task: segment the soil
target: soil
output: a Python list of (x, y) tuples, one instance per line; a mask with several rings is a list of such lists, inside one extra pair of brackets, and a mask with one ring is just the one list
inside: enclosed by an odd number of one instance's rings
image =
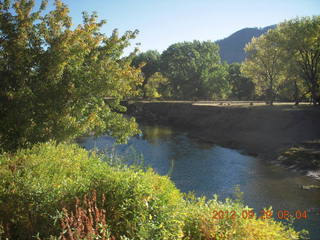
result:
[[(192, 136), (196, 137), (205, 141), (232, 148), (244, 150), (247, 154), (256, 156), (267, 161), (280, 161), (279, 156), (291, 148), (295, 148), (308, 142), (317, 141), (320, 139), (320, 127), (319, 123), (320, 115), (320, 107), (315, 107), (307, 105), (295, 106), (292, 104), (278, 104), (274, 106), (269, 106), (259, 103), (245, 103), (221, 102), (215, 103), (173, 102), (136, 102), (132, 103), (127, 103), (128, 110), (128, 114), (135, 116), (137, 120), (150, 123), (159, 123), (185, 130)], [(316, 164), (302, 164), (300, 170), (304, 170), (303, 165), (314, 166), (308, 171), (319, 172)], [(304, 157), (306, 162), (313, 160), (308, 158), (308, 154), (304, 150)], [(294, 167), (299, 170), (299, 166), (294, 162), (298, 166)], [(287, 160), (286, 164), (289, 165)]]

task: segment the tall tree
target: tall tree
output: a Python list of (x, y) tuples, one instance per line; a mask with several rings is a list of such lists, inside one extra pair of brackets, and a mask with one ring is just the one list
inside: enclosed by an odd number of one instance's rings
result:
[(238, 63), (233, 63), (229, 65), (228, 70), (228, 78), (231, 86), (231, 90), (230, 99), (245, 100), (252, 100), (254, 95), (254, 89), (255, 91), (254, 85), (251, 79), (246, 77), (242, 75), (241, 70), (240, 71), (241, 65)]
[(219, 48), (216, 44), (209, 41), (204, 42), (197, 41), (187, 42), (177, 43), (172, 45), (161, 54), (161, 66), (160, 70), (163, 75), (168, 78), (172, 86), (174, 98), (187, 99), (196, 97), (199, 98), (224, 98), (228, 95), (229, 85), (226, 78), (227, 76), (226, 65), (222, 64), (219, 55)]
[(284, 53), (281, 58), (283, 62), (282, 64), (284, 69), (283, 70), (283, 80), (279, 88), (279, 100), (284, 101), (294, 101), (296, 105), (298, 105), (300, 101), (306, 100), (308, 97), (310, 100), (310, 92), (307, 85), (306, 84), (299, 69), (295, 63), (294, 59), (290, 58)]
[(245, 61), (242, 65), (241, 70), (246, 77), (252, 78), (255, 84), (257, 93), (259, 95), (264, 95), (267, 99), (268, 102), (272, 105), (275, 99), (276, 93), (280, 84), (281, 80), (281, 72), (283, 68), (281, 64), (281, 50), (274, 41), (278, 37), (277, 31), (269, 30), (267, 34), (263, 35), (258, 38), (253, 38), (251, 42), (245, 46), (245, 50), (247, 54), (247, 57)]
[(147, 79), (152, 75), (157, 72), (159, 72), (159, 68), (160, 54), (157, 50), (148, 50), (148, 51), (140, 53), (133, 58), (132, 63), (133, 66), (137, 67), (141, 64), (145, 64), (144, 65), (141, 69), (142, 73), (143, 73), (145, 78)]
[[(7, 149), (14, 149), (50, 139), (61, 141), (72, 139), (83, 134), (93, 132), (97, 134), (105, 132), (121, 140), (125, 140), (127, 136), (137, 133), (137, 127), (134, 119), (125, 119), (117, 112), (125, 110), (120, 104), (120, 100), (127, 96), (137, 94), (136, 86), (141, 84), (140, 70), (130, 66), (132, 56), (121, 58), (122, 53), (124, 48), (129, 45), (129, 40), (135, 37), (137, 32), (128, 31), (121, 37), (115, 29), (109, 37), (99, 31), (105, 21), (98, 22), (96, 14), (89, 15), (84, 12), (83, 19), (83, 24), (71, 29), (72, 20), (68, 15), (69, 9), (60, 0), (56, 0), (52, 11), (45, 13), (47, 2), (43, 1), (39, 10), (34, 10), (34, 0), (17, 0), (12, 3), (8, 0), (0, 3), (0, 144)], [(111, 97), (114, 101), (108, 102), (104, 101), (104, 97)]]
[[(148, 50), (148, 51), (140, 53), (133, 58), (132, 62), (132, 66), (137, 67), (141, 67), (142, 74), (144, 79), (142, 84), (141, 89), (143, 92), (143, 97), (145, 98), (149, 94), (150, 94), (150, 86), (153, 84), (149, 84), (149, 87), (145, 87), (148, 83), (151, 76), (157, 72), (159, 72), (160, 66), (159, 67), (160, 61), (160, 54), (158, 51), (154, 50)], [(149, 89), (148, 92), (149, 90), (148, 94), (145, 89)], [(154, 91), (158, 91), (155, 89), (151, 90)]]
[(309, 17), (298, 18), (281, 23), (276, 30), (280, 33), (280, 37), (277, 42), (286, 52), (287, 59), (291, 61), (284, 60), (288, 64), (293, 64), (297, 68), (300, 75), (304, 80), (311, 94), (313, 103), (315, 105), (320, 102), (320, 80), (319, 76), (320, 70), (320, 16), (315, 16)]

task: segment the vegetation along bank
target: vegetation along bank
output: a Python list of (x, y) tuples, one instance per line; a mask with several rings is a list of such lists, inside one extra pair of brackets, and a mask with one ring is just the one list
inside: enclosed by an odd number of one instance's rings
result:
[[(113, 159), (87, 151), (72, 143), (79, 137), (93, 133), (98, 136), (104, 134), (111, 136), (123, 143), (130, 137), (140, 132), (134, 118), (123, 118), (125, 108), (120, 104), (123, 99), (157, 98), (174, 99), (189, 99), (259, 100), (266, 101), (271, 105), (276, 101), (292, 101), (299, 102), (311, 100), (315, 106), (320, 103), (319, 73), (320, 57), (319, 40), (320, 16), (299, 18), (282, 23), (264, 37), (254, 39), (245, 48), (247, 57), (244, 63), (227, 64), (221, 61), (217, 44), (210, 41), (199, 41), (176, 43), (160, 54), (154, 51), (139, 54), (135, 51), (124, 57), (124, 50), (137, 35), (139, 30), (127, 31), (121, 34), (115, 28), (109, 36), (101, 31), (105, 21), (99, 19), (96, 13), (82, 12), (82, 23), (74, 24), (68, 7), (62, 1), (57, 0), (47, 8), (50, 1), (20, 0), (6, 0), (0, 3), (0, 239), (20, 240), (39, 239), (100, 239), (109, 240), (218, 239), (292, 240), (304, 238), (304, 232), (295, 231), (290, 224), (286, 225), (271, 218), (243, 218), (243, 213), (248, 215), (252, 209), (237, 200), (218, 201), (217, 197), (210, 200), (183, 195), (168, 178), (157, 175), (153, 171), (131, 166), (115, 165)], [(132, 104), (132, 113), (140, 119), (169, 123), (173, 125), (193, 128), (192, 133), (205, 139), (243, 149), (264, 156), (273, 156), (283, 148), (309, 140), (315, 140), (320, 136), (316, 121), (320, 110), (299, 107), (290, 109), (274, 108), (217, 107), (170, 103)], [(213, 211), (230, 212), (235, 217), (213, 218)], [(310, 142), (308, 148), (312, 149), (316, 142)]]

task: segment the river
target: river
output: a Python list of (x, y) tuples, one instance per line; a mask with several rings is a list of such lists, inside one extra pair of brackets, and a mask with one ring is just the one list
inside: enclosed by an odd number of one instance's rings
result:
[(107, 150), (112, 148), (117, 154), (130, 156), (130, 159), (140, 159), (139, 155), (143, 156), (144, 164), (151, 167), (158, 173), (162, 175), (169, 175), (171, 179), (180, 190), (184, 192), (192, 191), (199, 196), (204, 195), (211, 198), (215, 193), (222, 199), (233, 197), (234, 187), (238, 184), (244, 195), (244, 203), (255, 209), (257, 213), (265, 207), (273, 206), (275, 220), (279, 220), (277, 216), (286, 211), (294, 214), (308, 210), (307, 219), (296, 220), (295, 225), (296, 230), (307, 229), (310, 233), (312, 239), (320, 239), (320, 190), (304, 190), (298, 186), (316, 184), (315, 180), (293, 172), (278, 166), (272, 165), (253, 157), (244, 154), (239, 151), (207, 143), (188, 136), (186, 132), (177, 131), (168, 127), (158, 126), (142, 126), (142, 135), (131, 138), (127, 144), (114, 146), (114, 141), (111, 137), (105, 136), (96, 138), (90, 137), (83, 139), (80, 144), (87, 149)]

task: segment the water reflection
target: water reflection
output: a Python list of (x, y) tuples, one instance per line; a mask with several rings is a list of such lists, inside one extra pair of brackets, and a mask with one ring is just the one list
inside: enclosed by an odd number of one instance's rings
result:
[(146, 140), (150, 143), (153, 144), (157, 144), (161, 141), (170, 139), (173, 133), (172, 129), (171, 129), (167, 127), (159, 127), (145, 126), (143, 129), (142, 139)]
[[(239, 185), (244, 194), (244, 199), (245, 203), (259, 211), (263, 208), (271, 205), (276, 212), (279, 210), (287, 210), (291, 212), (313, 208), (320, 208), (320, 191), (307, 191), (297, 187), (300, 185), (310, 185), (316, 183), (311, 179), (288, 171), (280, 167), (270, 165), (256, 158), (244, 155), (238, 151), (217, 146), (208, 143), (204, 143), (188, 137), (185, 133), (174, 131), (169, 128), (157, 126), (145, 126), (143, 129), (143, 135), (129, 140), (128, 144), (124, 145), (118, 145), (115, 150), (120, 154), (124, 154), (132, 149), (136, 149), (136, 151), (142, 153), (146, 164), (154, 168), (156, 172), (163, 175), (170, 174), (170, 176), (178, 188), (184, 192), (192, 191), (199, 196), (204, 195), (211, 198), (213, 194), (218, 194), (220, 198), (232, 197), (234, 186)], [(299, 220), (296, 225), (297, 229), (306, 228), (311, 230), (313, 236), (320, 236), (320, 216), (315, 214), (309, 214), (309, 220)], [(88, 149), (96, 148), (100, 149), (104, 149), (108, 146), (112, 146), (114, 142), (112, 138), (104, 136), (97, 138), (87, 138), (81, 144)]]

